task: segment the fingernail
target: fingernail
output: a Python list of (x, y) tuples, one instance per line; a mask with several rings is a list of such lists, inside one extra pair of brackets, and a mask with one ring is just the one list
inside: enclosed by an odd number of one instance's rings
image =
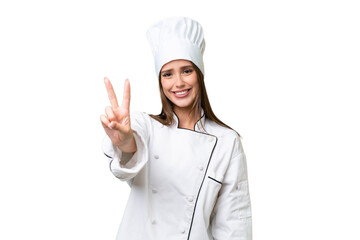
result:
[(111, 130), (112, 129), (111, 124), (110, 122), (108, 125), (108, 126)]

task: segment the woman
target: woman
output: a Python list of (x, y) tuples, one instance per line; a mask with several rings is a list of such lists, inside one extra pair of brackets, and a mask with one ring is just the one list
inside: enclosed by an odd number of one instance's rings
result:
[(229, 239), (235, 240), (252, 239), (251, 207), (248, 186), (246, 160), (239, 136), (236, 132), (219, 120), (212, 111), (205, 89), (203, 57), (205, 46), (201, 24), (189, 18), (176, 17), (164, 20), (152, 26), (148, 31), (147, 35), (154, 54), (156, 73), (159, 79), (159, 85), (163, 109), (159, 115), (150, 115), (140, 112), (130, 113), (130, 85), (127, 79), (125, 83), (122, 106), (118, 105), (116, 96), (109, 80), (104, 78), (111, 105), (106, 108), (106, 115), (101, 115), (101, 121), (106, 134), (103, 143), (103, 151), (109, 159), (111, 172), (118, 178), (128, 183), (132, 189), (116, 239), (137, 240), (160, 240), (183, 239), (201, 240), (210, 239), (222, 240)]

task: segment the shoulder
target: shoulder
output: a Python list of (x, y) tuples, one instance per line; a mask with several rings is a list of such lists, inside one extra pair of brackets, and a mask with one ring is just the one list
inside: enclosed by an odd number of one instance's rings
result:
[(135, 111), (130, 113), (130, 121), (131, 129), (135, 131), (138, 135), (143, 137), (146, 139), (148, 139), (152, 133), (153, 131), (153, 125), (151, 117), (147, 113), (139, 111)]
[(138, 128), (147, 128), (151, 125), (151, 121), (150, 117), (147, 113), (139, 111), (135, 111), (130, 113), (131, 127)]
[(209, 133), (216, 136), (223, 147), (230, 147), (232, 152), (232, 157), (236, 157), (235, 156), (243, 153), (244, 152), (242, 144), (241, 138), (238, 133), (234, 130), (220, 125), (209, 119), (206, 119), (208, 128), (209, 128)]
[(209, 128), (209, 133), (221, 138), (227, 137), (226, 138), (236, 139), (240, 140), (240, 137), (236, 131), (234, 130), (221, 125), (207, 118), (206, 121), (206, 128)]
[(140, 111), (135, 111), (130, 113), (131, 123), (132, 124), (134, 123), (140, 125), (146, 126), (148, 127), (156, 125), (162, 125), (160, 122), (151, 117), (148, 113)]
[(136, 121), (136, 122), (140, 122), (149, 121), (148, 116), (149, 118), (148, 114), (147, 114), (144, 112), (138, 111), (134, 111), (136, 112), (131, 112), (130, 114), (131, 122)]

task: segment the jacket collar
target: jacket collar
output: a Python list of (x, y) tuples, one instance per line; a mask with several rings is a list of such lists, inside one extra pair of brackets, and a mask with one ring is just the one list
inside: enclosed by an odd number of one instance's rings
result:
[[(190, 130), (198, 132), (205, 132), (204, 128), (205, 124), (205, 118), (206, 120), (205, 114), (203, 109), (201, 107), (201, 116), (194, 125), (194, 128), (192, 129), (188, 129)], [(179, 119), (175, 112), (173, 110), (173, 118), (174, 120), (173, 125), (176, 127), (182, 129), (179, 126)]]

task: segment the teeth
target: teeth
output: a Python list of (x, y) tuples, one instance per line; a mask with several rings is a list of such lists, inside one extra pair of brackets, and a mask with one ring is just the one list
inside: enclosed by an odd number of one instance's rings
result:
[(188, 90), (184, 90), (186, 91), (176, 92), (175, 93), (176, 95), (180, 95), (184, 94), (188, 92)]

